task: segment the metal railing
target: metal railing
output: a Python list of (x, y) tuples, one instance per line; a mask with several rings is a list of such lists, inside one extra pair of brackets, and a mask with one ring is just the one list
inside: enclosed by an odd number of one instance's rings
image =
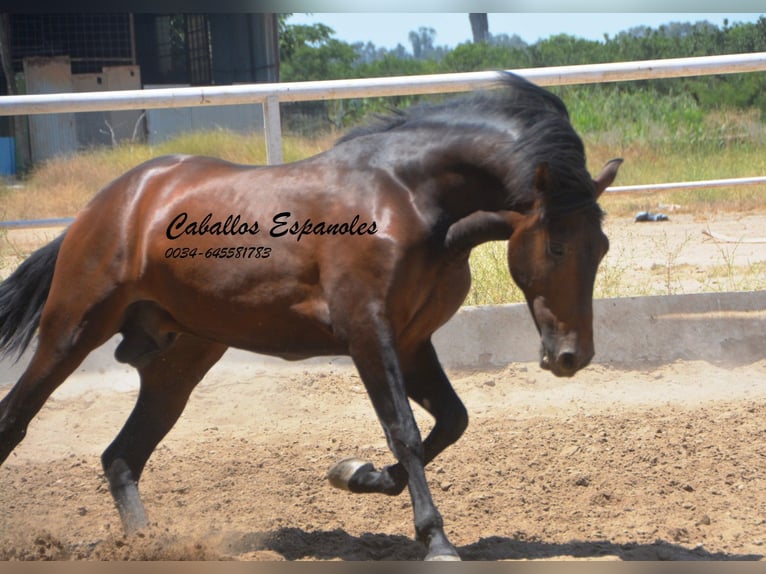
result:
[[(254, 84), (55, 94), (38, 94), (0, 97), (0, 115), (21, 115), (50, 113), (146, 109), (260, 103), (264, 108), (264, 124), (267, 143), (267, 160), (270, 164), (282, 162), (280, 102), (289, 102), (457, 92), (493, 86), (497, 78), (495, 71), (417, 76), (268, 84)], [(518, 74), (542, 86), (582, 84), (766, 71), (766, 52), (743, 54), (539, 68), (514, 70)]]
[[(268, 164), (283, 162), (280, 102), (288, 102), (460, 92), (492, 86), (498, 80), (495, 71), (451, 74), (268, 84), (254, 84), (55, 94), (38, 94), (0, 97), (0, 115), (15, 115), (188, 107), (209, 105), (262, 104)], [(716, 56), (523, 69), (514, 72), (540, 85), (569, 85), (766, 71), (766, 52)], [(678, 187), (715, 187), (725, 185), (750, 185), (764, 183), (765, 177), (748, 178), (609, 188), (616, 192), (656, 190)]]

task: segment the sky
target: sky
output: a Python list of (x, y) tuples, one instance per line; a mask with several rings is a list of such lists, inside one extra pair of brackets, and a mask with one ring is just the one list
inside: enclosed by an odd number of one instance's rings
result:
[[(489, 13), (489, 29), (491, 34), (517, 34), (527, 43), (532, 44), (543, 38), (562, 33), (591, 40), (604, 40), (604, 33), (612, 37), (635, 26), (646, 25), (654, 28), (670, 22), (694, 22), (706, 20), (721, 27), (727, 18), (730, 24), (755, 21), (766, 12), (759, 13), (541, 13)], [(468, 13), (296, 13), (288, 20), (288, 24), (304, 24), (323, 23), (332, 28), (337, 39), (350, 43), (371, 42), (378, 47), (392, 49), (401, 44), (410, 50), (409, 32), (426, 26), (436, 30), (435, 45), (453, 47), (472, 39)]]

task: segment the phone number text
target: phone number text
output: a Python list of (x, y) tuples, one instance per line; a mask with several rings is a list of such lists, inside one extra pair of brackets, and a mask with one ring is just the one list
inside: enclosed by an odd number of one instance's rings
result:
[(263, 246), (239, 246), (237, 247), (224, 247), (208, 248), (203, 250), (193, 247), (182, 247), (168, 248), (164, 255), (166, 259), (193, 259), (197, 258), (212, 259), (266, 259), (270, 257), (272, 253), (272, 248)]

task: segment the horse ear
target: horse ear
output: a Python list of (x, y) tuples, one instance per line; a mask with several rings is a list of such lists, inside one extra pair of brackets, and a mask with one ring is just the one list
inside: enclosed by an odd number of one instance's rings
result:
[(536, 168), (534, 180), (534, 187), (536, 191), (545, 197), (552, 188), (552, 178), (549, 167), (547, 162), (541, 162)]
[(536, 166), (534, 181), (534, 188), (538, 196), (534, 204), (540, 208), (540, 212), (544, 219), (547, 209), (546, 209), (554, 187), (553, 174), (552, 176), (548, 162), (542, 162)]
[(595, 187), (594, 198), (598, 199), (605, 189), (613, 183), (617, 175), (618, 169), (623, 162), (623, 158), (616, 158), (609, 161), (604, 167), (598, 176), (593, 180)]
[(446, 248), (461, 251), (469, 250), (483, 243), (490, 241), (508, 240), (519, 225), (525, 220), (525, 216), (518, 212), (503, 210), (495, 212), (481, 211), (474, 212), (452, 224), (447, 231), (444, 244)]

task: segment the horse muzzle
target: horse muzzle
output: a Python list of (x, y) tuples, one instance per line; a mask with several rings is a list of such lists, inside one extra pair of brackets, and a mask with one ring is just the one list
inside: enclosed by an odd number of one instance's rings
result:
[(561, 377), (571, 377), (578, 371), (589, 364), (593, 356), (593, 352), (585, 354), (579, 353), (575, 350), (564, 347), (553, 351), (549, 350), (544, 343), (541, 346), (541, 352), (540, 367), (551, 372), (555, 375)]
[(588, 365), (594, 356), (594, 350), (592, 339), (586, 341), (575, 331), (561, 329), (559, 323), (556, 318), (546, 306), (543, 298), (538, 296), (533, 305), (533, 310), (541, 338), (540, 367), (560, 377), (571, 377), (578, 371)]

